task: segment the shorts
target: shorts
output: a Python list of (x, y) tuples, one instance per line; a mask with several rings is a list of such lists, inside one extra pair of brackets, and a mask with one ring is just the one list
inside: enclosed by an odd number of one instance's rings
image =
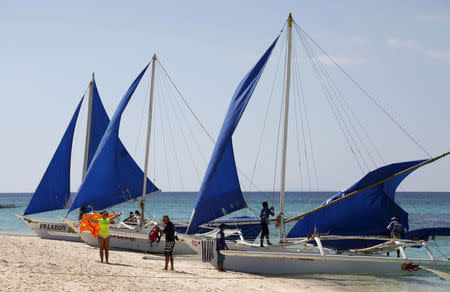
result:
[(109, 235), (106, 236), (100, 235), (97, 236), (100, 237), (104, 239), (108, 239), (109, 237)]
[(391, 233), (390, 238), (395, 239), (401, 239), (401, 235), (393, 234), (392, 235)]
[(224, 255), (219, 251), (221, 250), (217, 250), (217, 261), (224, 261), (225, 259), (225, 255)]
[(269, 231), (268, 224), (261, 224), (261, 238), (262, 238), (267, 235), (267, 236), (269, 235)]
[(166, 241), (164, 249), (164, 255), (167, 256), (172, 256), (174, 247), (175, 245), (175, 241)]

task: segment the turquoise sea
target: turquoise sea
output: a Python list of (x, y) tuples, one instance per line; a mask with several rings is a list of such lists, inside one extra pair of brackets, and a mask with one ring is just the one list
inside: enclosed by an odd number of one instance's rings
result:
[[(409, 213), (409, 222), (410, 230), (429, 227), (450, 227), (450, 192), (397, 192), (396, 200), (402, 208)], [(404, 275), (357, 276), (362, 285), (366, 283), (369, 290), (374, 289), (373, 283), (389, 283), (390, 288), (392, 284), (400, 290), (411, 291), (450, 291), (450, 284), (444, 280), (428, 272), (422, 271)], [(193, 192), (162, 192), (147, 198), (146, 204), (146, 216), (158, 218), (167, 213), (174, 220), (188, 220), (194, 206), (197, 194)], [(26, 224), (18, 219), (14, 214), (22, 214), (33, 194), (27, 193), (0, 193), (0, 205), (7, 204), (15, 204), (17, 208), (0, 209), (0, 233), (27, 234), (33, 234)], [(287, 192), (286, 197), (286, 213), (288, 217), (307, 211), (319, 205), (336, 192)], [(250, 208), (259, 211), (262, 201), (267, 201), (277, 209), (278, 205), (278, 194), (270, 192), (248, 192), (243, 194)], [(428, 241), (435, 257), (441, 259), (450, 259), (450, 237), (441, 237)], [(110, 211), (127, 213), (138, 209), (138, 201), (134, 202), (128, 202), (115, 207)], [(55, 218), (65, 215), (67, 210), (59, 210), (30, 216), (38, 218)], [(329, 276), (336, 281), (342, 281), (343, 288), (357, 280), (352, 276)], [(408, 249), (407, 254), (412, 257), (427, 256), (418, 249)], [(253, 215), (251, 210), (245, 210), (234, 213), (240, 215)], [(77, 211), (69, 214), (69, 218), (76, 219)], [(276, 230), (270, 230), (273, 237), (277, 234)], [(450, 266), (443, 271), (450, 272)]]

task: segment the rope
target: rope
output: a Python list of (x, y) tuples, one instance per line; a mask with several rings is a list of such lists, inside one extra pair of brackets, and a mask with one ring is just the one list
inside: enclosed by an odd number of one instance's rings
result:
[[(281, 58), (281, 53), (283, 50), (283, 46), (282, 46), (279, 53), (276, 67), (275, 74), (272, 84), (270, 93), (269, 97), (269, 101), (267, 106), (262, 129), (260, 137), (256, 154), (255, 162), (253, 168), (252, 176), (251, 177), (251, 181), (253, 182), (254, 177), (258, 159), (259, 157), (260, 150), (265, 129), (270, 106), (272, 100), (275, 83), (278, 72), (280, 62)], [(281, 43), (284, 44), (284, 42)]]
[[(165, 131), (161, 131), (161, 133), (163, 144), (163, 149), (165, 162), (165, 166), (167, 174), (167, 177), (168, 189), (171, 189), (169, 166), (167, 154), (167, 148)], [(165, 111), (165, 107), (162, 106), (164, 98), (158, 98), (159, 103), (160, 101), (161, 117), (162, 121), (161, 126), (167, 124), (165, 120), (166, 116), (165, 114), (164, 116)], [(160, 96), (160, 91), (159, 86), (156, 86), (155, 91), (156, 91), (158, 96)], [(159, 85), (161, 81), (159, 75), (156, 75), (157, 84)]]
[[(303, 120), (303, 116), (300, 103), (295, 103), (295, 104), (294, 108), (297, 113), (297, 106), (299, 109), (300, 116), (302, 135), (303, 141), (304, 151), (306, 166), (306, 170), (308, 182), (309, 189), (311, 189), (311, 181), (309, 171), (309, 165), (306, 142), (304, 126)], [(294, 86), (294, 92), (298, 92), (299, 91), (298, 86), (296, 82), (293, 82)], [(294, 76), (296, 73), (296, 69), (298, 69), (298, 65), (294, 62), (293, 70)], [(296, 47), (294, 42), (292, 42), (293, 44), (292, 48), (293, 48), (294, 53), (296, 56)], [(299, 169), (300, 167), (300, 150), (298, 154), (299, 158)], [(297, 136), (297, 141), (298, 147), (299, 149), (298, 133)], [(299, 77), (300, 83), (301, 81), (301, 75), (297, 74)], [(303, 91), (301, 87), (301, 94), (303, 98)], [(295, 99), (299, 101), (299, 98)], [(295, 78), (292, 79), (295, 80)], [(297, 119), (296, 122), (297, 124)]]
[(201, 127), (205, 133), (209, 138), (212, 143), (215, 144), (215, 141), (206, 129), (204, 125), (200, 122), (199, 118), (195, 114), (190, 106), (175, 84), (172, 80), (167, 72), (164, 67), (159, 60), (157, 60), (163, 70), (171, 83), (175, 89), (177, 91), (183, 102), (189, 110), (195, 119)]
[[(278, 127), (276, 143), (275, 162), (274, 173), (273, 178), (272, 199), (272, 205), (274, 205), (275, 197), (275, 189), (276, 179), (278, 160), (279, 151), (281, 123), (281, 122), (283, 114), (282, 108), (283, 110), (284, 99), (282, 98), (281, 100)], [(284, 69), (283, 79), (283, 84), (282, 93), (285, 92), (286, 71)], [(284, 64), (284, 68), (286, 67), (286, 59), (285, 57)], [(287, 34), (285, 34), (285, 39), (287, 38)], [(286, 49), (287, 51), (287, 46)]]
[(335, 62), (336, 61), (323, 50), (304, 30), (294, 21), (294, 25), (303, 32), (303, 34), (307, 36), (320, 50), (320, 51), (326, 55), (329, 60), (337, 66), (340, 71), (344, 73), (344, 75), (362, 91), (380, 110), (393, 122), (420, 148), (425, 154), (431, 158), (432, 156), (425, 150), (423, 146), (416, 141), (401, 125), (398, 121), (393, 118), (381, 105), (381, 104), (376, 101), (374, 97), (373, 97), (357, 82), (339, 65)]
[(436, 240), (433, 237), (432, 239), (436, 247), (436, 249), (443, 257), (444, 258), (448, 260), (450, 260), (450, 257), (443, 253), (440, 249), (438, 245)]
[[(145, 112), (145, 110), (149, 107), (147, 106), (150, 99), (144, 98), (144, 104), (142, 107), (139, 124), (138, 128), (137, 135), (135, 142), (133, 156), (136, 156), (138, 144), (139, 144), (139, 140), (141, 132), (142, 125)], [(149, 96), (150, 94), (150, 79), (147, 83), (147, 88), (144, 93), (145, 93), (145, 96)]]
[[(197, 179), (199, 180), (199, 183), (201, 183), (201, 177), (197, 168), (197, 166), (193, 157), (193, 155), (188, 143), (187, 140), (186, 136), (182, 127), (182, 123), (180, 122), (179, 117), (175, 108), (174, 101), (173, 103), (172, 99), (169, 99), (173, 113), (178, 123), (177, 124), (183, 138), (183, 141), (185, 145), (192, 163), (195, 171), (197, 175)], [(183, 116), (183, 113), (180, 108), (178, 108), (182, 116)], [(179, 104), (175, 102), (175, 104), (177, 104), (178, 105)]]
[(343, 120), (342, 116), (338, 110), (336, 106), (329, 90), (325, 84), (323, 77), (321, 75), (311, 51), (310, 52), (310, 48), (300, 34), (299, 36), (302, 43), (311, 65), (322, 89), (332, 110), (334, 116), (340, 128), (344, 135), (344, 137), (358, 165), (364, 174), (364, 170), (361, 164), (349, 138), (347, 135), (352, 136), (347, 132), (349, 132), (347, 127)]
[[(349, 115), (345, 109), (341, 100), (339, 96), (343, 97), (341, 93), (336, 86), (322, 63), (317, 55), (311, 47), (309, 47), (311, 52), (315, 59), (324, 79), (328, 85), (331, 90), (330, 93), (332, 93), (331, 98), (335, 97), (335, 99), (340, 107), (344, 113), (350, 127), (356, 135), (356, 137), (365, 149), (372, 163), (376, 166), (376, 164), (373, 159), (365, 144), (364, 144)], [(368, 170), (369, 170), (368, 164), (366, 162), (355, 140), (351, 134), (351, 131), (347, 128), (349, 136), (351, 137), (354, 144), (363, 162)], [(340, 111), (336, 104), (336, 111)], [(345, 121), (341, 114), (341, 118), (343, 122)], [(297, 31), (299, 34), (298, 30)]]
[[(182, 189), (184, 189), (184, 186), (182, 178), (180, 169), (180, 165), (178, 157), (178, 152), (175, 146), (175, 142), (173, 134), (171, 119), (169, 116), (169, 110), (167, 109), (164, 111), (167, 117), (167, 125), (169, 130), (170, 138), (171, 143), (173, 148), (173, 153), (172, 157), (175, 157), (176, 167), (177, 165), (177, 170), (181, 186)], [(171, 96), (169, 93), (167, 96), (167, 98), (171, 103)], [(163, 81), (161, 85), (164, 85)]]

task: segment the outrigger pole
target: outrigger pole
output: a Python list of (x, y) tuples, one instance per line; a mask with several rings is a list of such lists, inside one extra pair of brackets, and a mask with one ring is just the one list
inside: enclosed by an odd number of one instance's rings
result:
[(414, 170), (431, 163), (446, 156), (450, 154), (450, 151), (430, 159), (411, 167), (397, 173), (389, 177), (367, 186), (363, 188), (350, 193), (349, 194), (328, 203), (328, 204), (324, 205), (302, 214), (296, 216), (286, 220), (285, 223), (299, 220), (306, 216), (328, 207), (341, 201), (345, 200), (373, 187), (395, 178), (406, 173)]
[(155, 72), (156, 54), (153, 55), (152, 62), (151, 84), (150, 91), (150, 96), (149, 107), (148, 120), (147, 131), (146, 146), (145, 161), (144, 170), (143, 185), (142, 196), (140, 204), (141, 209), (140, 226), (142, 226), (144, 222), (145, 197), (146, 193), (147, 179), (149, 152), (151, 132), (152, 115), (153, 101), (154, 84)]

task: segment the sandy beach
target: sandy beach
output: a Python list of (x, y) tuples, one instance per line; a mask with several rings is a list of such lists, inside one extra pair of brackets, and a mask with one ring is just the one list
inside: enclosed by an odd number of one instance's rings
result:
[(175, 271), (169, 272), (163, 270), (163, 261), (157, 256), (150, 259), (144, 259), (145, 254), (122, 251), (110, 251), (110, 264), (102, 264), (98, 257), (98, 250), (83, 243), (76, 243), (60, 241), (44, 240), (33, 236), (18, 236), (0, 235), (0, 291), (143, 291), (356, 291), (360, 290), (369, 291), (380, 291), (388, 288), (392, 290), (402, 290), (395, 281), (386, 281), (382, 288), (372, 281), (367, 281), (366, 276), (352, 276), (352, 281), (335, 276), (302, 276), (290, 278), (261, 276), (232, 272), (220, 273), (198, 259), (175, 259)]

